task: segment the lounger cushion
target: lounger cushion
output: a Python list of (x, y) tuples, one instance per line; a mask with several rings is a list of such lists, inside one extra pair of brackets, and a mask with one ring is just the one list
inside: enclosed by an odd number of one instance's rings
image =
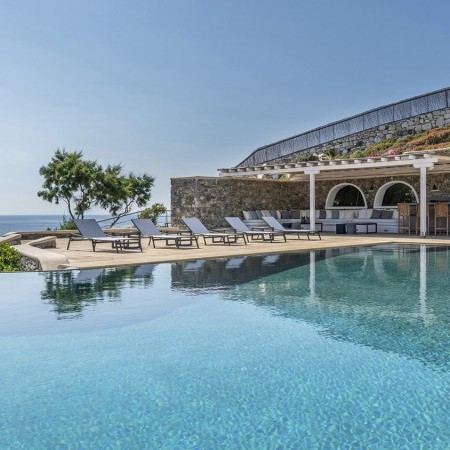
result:
[(339, 219), (339, 211), (337, 210), (332, 210), (331, 213), (331, 218), (334, 219)]
[(326, 219), (326, 211), (324, 210), (320, 210), (319, 212), (318, 219)]
[(301, 211), (299, 210), (293, 210), (289, 213), (291, 213), (291, 218), (294, 219), (301, 219)]
[(289, 211), (281, 211), (281, 219), (291, 219), (291, 215)]
[(252, 219), (251, 215), (251, 211), (243, 211), (243, 216), (245, 220), (250, 220)]
[(372, 212), (370, 219), (380, 219), (381, 217), (382, 211), (380, 210), (375, 210), (375, 208)]
[(392, 219), (393, 215), (393, 211), (389, 211), (385, 210), (387, 211), (382, 211), (381, 218), (382, 219)]

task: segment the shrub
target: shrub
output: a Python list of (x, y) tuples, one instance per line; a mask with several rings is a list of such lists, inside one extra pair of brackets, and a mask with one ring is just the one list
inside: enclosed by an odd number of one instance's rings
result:
[(6, 243), (0, 243), (0, 272), (4, 271), (8, 271), (10, 272), (15, 271), (19, 271), (23, 270), (21, 263), (21, 256), (19, 252)]
[(65, 216), (63, 216), (62, 221), (60, 224), (59, 229), (62, 230), (75, 230), (77, 229), (73, 220), (69, 218), (69, 219)]
[(166, 213), (167, 209), (163, 204), (159, 203), (156, 203), (150, 206), (150, 207), (143, 210), (138, 214), (138, 218), (143, 219), (150, 219), (156, 224), (157, 224), (157, 220), (158, 216), (159, 216)]

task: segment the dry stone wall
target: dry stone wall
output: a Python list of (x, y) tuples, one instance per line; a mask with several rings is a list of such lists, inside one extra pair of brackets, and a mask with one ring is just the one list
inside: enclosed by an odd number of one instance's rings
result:
[(411, 133), (417, 133), (429, 130), (433, 128), (450, 125), (450, 108), (432, 112), (417, 116), (401, 121), (393, 122), (389, 124), (383, 125), (338, 139), (320, 145), (314, 146), (300, 152), (293, 153), (283, 158), (278, 158), (272, 161), (287, 162), (300, 155), (317, 154), (332, 150), (337, 154), (348, 154), (358, 150), (362, 150), (371, 145), (386, 139), (394, 138), (398, 138)]
[[(224, 216), (237, 216), (242, 217), (242, 210), (255, 210), (259, 209), (280, 210), (309, 209), (309, 186), (308, 182), (237, 178), (227, 177), (191, 177), (172, 179), (171, 199), (172, 219), (174, 225), (180, 225), (181, 217), (199, 217), (207, 227), (212, 228), (226, 226)], [(358, 186), (364, 194), (369, 208), (373, 208), (376, 192), (384, 185), (392, 181), (402, 181), (411, 185), (419, 193), (419, 174), (416, 176), (409, 176), (370, 178), (357, 178), (337, 180), (316, 180), (316, 209), (324, 209), (329, 191), (338, 184), (346, 182)], [(430, 173), (427, 178), (427, 190), (428, 196), (435, 195), (450, 197), (450, 174), (434, 174)], [(433, 187), (437, 188), (438, 192), (432, 192)]]
[(207, 227), (215, 227), (226, 226), (224, 216), (242, 216), (242, 210), (257, 209), (300, 209), (307, 201), (309, 189), (305, 183), (298, 183), (261, 179), (228, 178), (210, 177), (192, 177), (188, 178), (175, 178), (171, 180), (171, 200), (172, 220), (173, 224), (179, 224), (181, 217), (199, 217)]

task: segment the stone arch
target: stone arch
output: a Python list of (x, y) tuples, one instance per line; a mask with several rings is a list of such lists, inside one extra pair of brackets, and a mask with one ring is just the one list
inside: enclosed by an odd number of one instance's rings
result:
[(375, 196), (373, 208), (376, 209), (380, 208), (397, 207), (397, 205), (383, 205), (383, 201), (387, 190), (393, 186), (397, 184), (402, 184), (406, 186), (411, 190), (414, 195), (416, 202), (420, 201), (419, 200), (418, 194), (412, 185), (404, 181), (396, 180), (387, 183), (381, 186), (378, 190)]
[[(340, 183), (332, 188), (328, 193), (325, 205), (325, 209), (341, 209), (345, 208), (346, 209), (350, 208), (355, 209), (367, 209), (367, 202), (364, 194), (362, 190), (357, 186), (353, 184), (349, 183)], [(362, 201), (364, 205), (355, 206), (347, 205), (338, 206), (334, 206), (335, 201), (336, 197), (340, 190), (345, 187), (351, 187), (357, 190), (361, 196)]]

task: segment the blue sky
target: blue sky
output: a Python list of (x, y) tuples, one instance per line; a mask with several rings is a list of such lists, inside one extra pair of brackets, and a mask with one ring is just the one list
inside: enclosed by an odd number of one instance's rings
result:
[(63, 208), (43, 201), (35, 195), (43, 183), (38, 171), (40, 166), (48, 162), (56, 149), (83, 150), (85, 157), (105, 164), (122, 162), (127, 171), (146, 172), (157, 178), (150, 203), (158, 201), (170, 206), (170, 177), (217, 174), (216, 168), (233, 166), (257, 147), (378, 106), (430, 91), (450, 86), (450, 69), (448, 20), (450, 5), (447, 1), (382, 0), (320, 1), (199, 1), (33, 0), (2, 0), (0, 4), (0, 147), (1, 154), (0, 214), (63, 214)]

